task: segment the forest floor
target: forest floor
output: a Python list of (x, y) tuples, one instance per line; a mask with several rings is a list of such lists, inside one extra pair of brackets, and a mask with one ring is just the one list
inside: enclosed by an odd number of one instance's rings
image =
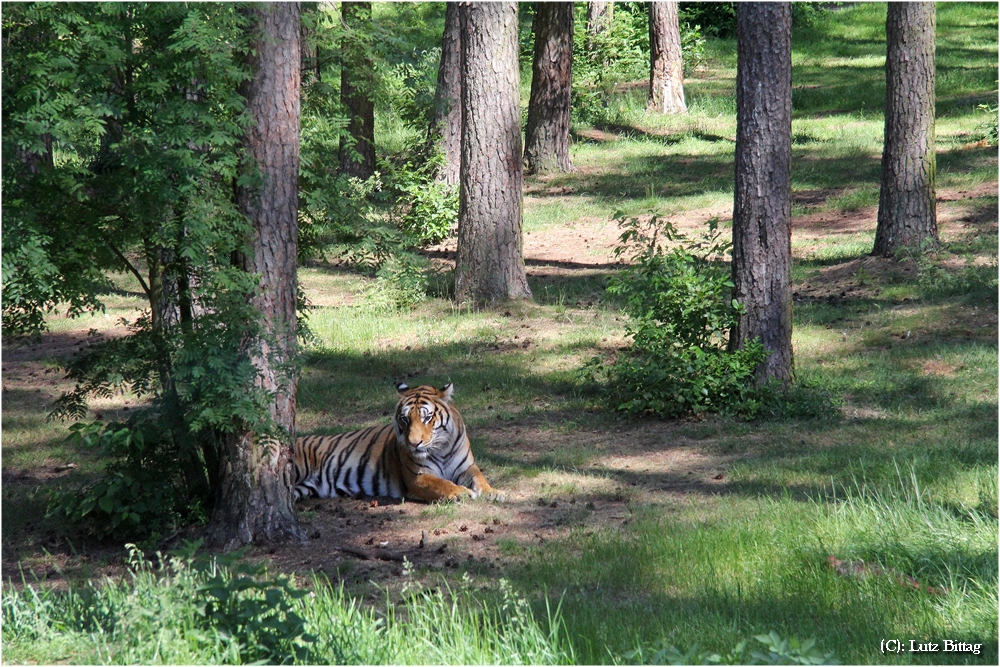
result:
[[(506, 497), (503, 502), (479, 501), (433, 506), (390, 499), (309, 499), (299, 504), (300, 516), (310, 538), (309, 543), (250, 549), (248, 556), (271, 563), (276, 570), (308, 578), (314, 571), (345, 582), (355, 594), (370, 594), (370, 584), (393, 591), (402, 585), (404, 558), (430, 581), (435, 573), (450, 569), (507, 570), (522, 557), (511, 546), (565, 539), (570, 532), (628, 525), (634, 506), (690, 505), (692, 497), (723, 495), (730, 491), (727, 473), (734, 463), (755, 456), (752, 447), (738, 454), (720, 452), (716, 438), (689, 434), (691, 422), (623, 421), (588, 428), (552, 429), (548, 419), (532, 414), (472, 429), (475, 452), (489, 448), (488, 459), (517, 460), (529, 466), (562, 449), (589, 452), (585, 471), (552, 470), (499, 485)], [(55, 368), (102, 337), (125, 334), (126, 328), (103, 319), (99, 328), (80, 326), (74, 330), (46, 333), (40, 341), (27, 346), (3, 345), (3, 394), (6, 402), (5, 421), (24, 413), (43, 414), (47, 404), (72, 387)], [(26, 532), (5, 537), (2, 566), (5, 579), (40, 580), (59, 587), (67, 580), (120, 575), (124, 570), (125, 549), (71, 541), (25, 525)], [(567, 226), (536, 229), (525, 234), (524, 249), (528, 275), (534, 283), (603, 275), (620, 264), (613, 253), (620, 231), (606, 220), (581, 219)], [(797, 301), (839, 302), (877, 296), (880, 284), (897, 282), (918, 270), (913, 262), (867, 256), (829, 264), (793, 285)], [(997, 234), (996, 212), (982, 206), (982, 198), (996, 195), (997, 182), (987, 182), (965, 190), (944, 190), (938, 194), (938, 218), (942, 241), (953, 242), (973, 236)], [(876, 208), (867, 207), (851, 211), (824, 211), (793, 216), (793, 240), (799, 260), (836, 235), (874, 234)], [(67, 478), (79, 467), (72, 456), (53, 456), (34, 461), (31, 466), (3, 465), (4, 495), (31, 488), (34, 494)], [(558, 340), (564, 331), (557, 318), (531, 311), (513, 316), (527, 332), (506, 342), (512, 348)], [(953, 323), (978, 340), (996, 340), (997, 310), (967, 307), (952, 313)], [(731, 212), (725, 206), (685, 211), (669, 218), (679, 231), (694, 236), (713, 217), (728, 225)], [(125, 417), (130, 407), (127, 399), (104, 399), (93, 406), (95, 416)], [(453, 268), (456, 243), (454, 239), (427, 250), (428, 257)], [(540, 180), (526, 191), (527, 205), (537, 194), (570, 196)], [(928, 360), (921, 369), (929, 375), (954, 373), (953, 366)], [(351, 294), (316, 294), (311, 299), (351, 302)], [(625, 342), (619, 334), (603, 341), (609, 351)], [(598, 296), (579, 298), (573, 307), (591, 307)], [(169, 547), (196, 533), (188, 530), (164, 544)], [(860, 284), (857, 275), (862, 266), (869, 278)], [(871, 416), (871, 410), (844, 416)]]

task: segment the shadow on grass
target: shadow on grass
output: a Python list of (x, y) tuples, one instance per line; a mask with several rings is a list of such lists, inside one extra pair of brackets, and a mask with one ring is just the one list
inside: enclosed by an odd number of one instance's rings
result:
[[(721, 419), (712, 422), (712, 440), (695, 442), (682, 435), (689, 425), (680, 421), (624, 420), (594, 404), (603, 400), (596, 392), (585, 396), (573, 370), (545, 371), (544, 356), (564, 353), (523, 348), (519, 341), (496, 337), (368, 354), (327, 351), (311, 352), (308, 367), (313, 371), (300, 380), (300, 406), (345, 415), (389, 415), (396, 401), (393, 382), (456, 384), (456, 402), (476, 443), (485, 436), (489, 449), (476, 455), (528, 477), (552, 469), (613, 479), (620, 484), (694, 493), (789, 496), (802, 500), (827, 495), (831, 478), (841, 485), (867, 473), (888, 482), (897, 461), (914, 461), (922, 480), (936, 481), (955, 474), (959, 465), (982, 466), (996, 464), (996, 401), (969, 401), (953, 379), (947, 380), (923, 373), (918, 362), (936, 351), (963, 358), (996, 350), (996, 342), (941, 339), (930, 350), (926, 340), (907, 339), (890, 351), (868, 357), (861, 373), (854, 365), (823, 370), (823, 390), (850, 397), (850, 405), (883, 416), (871, 419), (782, 420), (751, 425)], [(646, 472), (590, 465), (613, 450), (629, 457), (669, 452), (694, 445), (727, 457), (747, 458), (749, 466), (765, 470), (744, 482), (719, 484), (689, 476), (687, 469), (657, 469)], [(787, 483), (789, 475), (825, 481), (814, 483)], [(600, 354), (590, 343), (580, 343), (582, 354)], [(771, 482), (768, 467), (784, 472)], [(764, 437), (741, 438), (748, 428)], [(528, 429), (532, 435), (517, 436), (517, 429)], [(925, 414), (937, 415), (930, 425)], [(853, 356), (865, 350), (844, 352)]]

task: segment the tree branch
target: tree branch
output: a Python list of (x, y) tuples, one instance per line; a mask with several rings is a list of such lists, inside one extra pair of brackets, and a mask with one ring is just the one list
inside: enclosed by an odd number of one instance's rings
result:
[(149, 300), (152, 300), (151, 290), (136, 267), (127, 259), (123, 253), (119, 250), (109, 241), (105, 237), (105, 242), (109, 248), (126, 266), (135, 276), (138, 280), (144, 292)]

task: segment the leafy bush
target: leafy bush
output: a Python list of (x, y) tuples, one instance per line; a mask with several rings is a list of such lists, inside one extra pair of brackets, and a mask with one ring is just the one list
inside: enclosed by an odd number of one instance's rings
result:
[[(730, 246), (720, 238), (716, 220), (710, 221), (707, 233), (698, 241), (689, 241), (668, 222), (654, 216), (647, 222), (621, 217), (617, 219), (623, 231), (615, 256), (631, 255), (632, 265), (611, 278), (607, 293), (620, 299), (629, 318), (626, 330), (633, 343), (608, 367), (596, 358), (586, 368), (597, 379), (608, 383), (616, 409), (633, 414), (651, 413), (671, 418), (691, 412), (733, 410), (739, 412), (754, 394), (755, 367), (766, 357), (758, 340), (735, 352), (726, 351), (728, 336), (741, 307), (731, 297), (732, 284), (726, 264), (718, 261)], [(679, 243), (667, 250), (662, 241)]]
[(441, 153), (432, 153), (433, 147), (426, 144), (408, 147), (403, 154), (408, 157), (387, 164), (387, 178), (393, 201), (393, 216), (398, 227), (410, 235), (411, 241), (415, 246), (433, 245), (442, 241), (457, 230), (459, 202), (459, 189), (436, 179), (443, 165), (444, 157)]
[(683, 60), (683, 65), (685, 74), (689, 73), (701, 65), (705, 55), (705, 45), (706, 41), (699, 24), (693, 24), (684, 23), (681, 27), (681, 36)]
[[(115, 536), (121, 539), (139, 539), (150, 536), (154, 539), (193, 514), (204, 514), (205, 497), (191, 498), (184, 482), (184, 462), (188, 462), (188, 453), (177, 452), (176, 439), (162, 429), (163, 424), (139, 418), (127, 424), (114, 422), (77, 423), (70, 427), (72, 438), (77, 446), (99, 450), (102, 457), (110, 460), (102, 477), (81, 487), (75, 486), (65, 487), (54, 492), (48, 509), (48, 515), (63, 514), (72, 524), (84, 526), (99, 537)], [(203, 496), (207, 491), (207, 481), (201, 489)], [(204, 473), (196, 468), (193, 472), (204, 477)]]
[(682, 24), (697, 25), (701, 26), (705, 35), (723, 38), (734, 37), (736, 33), (736, 2), (681, 2), (679, 8), (679, 19)]
[(997, 146), (1000, 135), (1000, 130), (998, 130), (998, 105), (978, 104), (977, 109), (984, 112), (988, 118), (978, 127), (981, 137), (991, 145)]

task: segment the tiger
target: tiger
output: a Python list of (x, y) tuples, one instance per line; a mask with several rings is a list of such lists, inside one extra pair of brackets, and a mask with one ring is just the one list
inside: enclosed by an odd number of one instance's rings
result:
[(293, 496), (296, 501), (311, 496), (326, 498), (337, 496), (381, 496), (413, 499), (428, 502), (495, 494), (474, 460), (464, 421), (452, 402), (454, 386), (450, 383), (440, 389), (427, 385), (411, 388), (401, 382), (396, 388), (400, 398), (391, 424), (330, 436), (308, 436), (297, 438), (294, 447), (294, 479)]

